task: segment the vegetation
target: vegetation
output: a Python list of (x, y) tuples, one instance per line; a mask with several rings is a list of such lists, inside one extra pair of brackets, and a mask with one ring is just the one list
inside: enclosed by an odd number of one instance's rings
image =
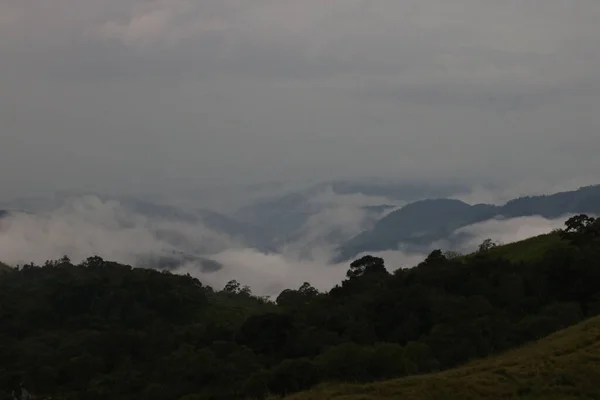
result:
[[(555, 235), (561, 244), (536, 253), (536, 257), (508, 257), (499, 250), (502, 246), (486, 246), (470, 257), (448, 257), (436, 249), (418, 266), (389, 273), (380, 257), (367, 256), (351, 263), (345, 280), (327, 293), (320, 293), (307, 282), (296, 290), (283, 290), (274, 303), (252, 295), (250, 289), (234, 281), (218, 292), (189, 276), (134, 268), (93, 257), (76, 266), (66, 257), (43, 266), (27, 265), (0, 277), (0, 391), (0, 397), (7, 394), (21, 377), (33, 393), (64, 399), (143, 399), (178, 400), (264, 398), (270, 395), (288, 395), (326, 381), (365, 382), (447, 370), (472, 360), (503, 352), (600, 314), (599, 220), (580, 215), (567, 221), (565, 229)], [(433, 375), (445, 379), (457, 371)]]
[(377, 400), (396, 399), (411, 400), (458, 399), (464, 400), (487, 399), (592, 399), (600, 397), (600, 391), (597, 383), (600, 379), (600, 369), (597, 364), (600, 359), (600, 317), (595, 317), (572, 327), (562, 330), (540, 341), (486, 360), (472, 362), (464, 366), (438, 373), (416, 376), (370, 384), (327, 384), (305, 393), (290, 396), (288, 400), (320, 400), (327, 399), (360, 400)]
[(548, 251), (562, 247), (570, 246), (568, 242), (562, 240), (558, 232), (554, 232), (537, 236), (525, 240), (496, 247), (490, 250), (493, 256), (502, 257), (514, 262), (529, 262), (541, 259)]

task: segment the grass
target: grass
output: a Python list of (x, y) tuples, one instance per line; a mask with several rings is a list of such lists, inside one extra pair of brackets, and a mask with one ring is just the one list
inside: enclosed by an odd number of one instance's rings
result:
[(433, 374), (416, 376), (370, 384), (325, 384), (310, 391), (290, 396), (286, 400), (323, 400), (327, 399), (346, 400), (425, 400), (516, 399), (532, 400), (577, 399), (600, 399), (600, 317), (596, 317), (556, 333), (539, 341), (494, 357), (470, 363), (462, 367)]
[[(535, 261), (543, 257), (549, 249), (554, 248), (566, 247), (570, 246), (566, 241), (562, 240), (558, 233), (552, 232), (553, 233), (543, 234), (523, 240), (498, 246), (487, 251), (489, 255), (505, 258), (513, 262), (530, 262)], [(475, 257), (477, 252), (463, 256), (466, 258)]]
[(515, 262), (527, 262), (534, 261), (541, 258), (550, 248), (566, 247), (570, 245), (568, 243), (560, 238), (559, 234), (555, 233), (551, 233), (533, 237), (520, 241), (496, 247), (490, 250), (490, 254), (491, 254), (503, 257)]

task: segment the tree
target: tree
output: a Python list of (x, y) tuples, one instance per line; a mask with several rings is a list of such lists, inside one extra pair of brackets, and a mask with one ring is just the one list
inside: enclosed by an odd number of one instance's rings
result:
[(595, 218), (588, 216), (584, 214), (579, 214), (568, 219), (565, 223), (566, 228), (563, 230), (567, 233), (585, 233), (586, 229), (590, 226), (595, 222)]
[(350, 268), (347, 272), (346, 276), (350, 279), (360, 277), (364, 275), (383, 274), (387, 274), (383, 259), (379, 257), (375, 257), (370, 255), (367, 255), (357, 260), (356, 260), (350, 264)]
[(96, 268), (101, 267), (105, 265), (105, 262), (101, 257), (97, 256), (91, 256), (93, 257), (88, 257), (82, 264), (82, 266), (89, 268)]
[(298, 290), (286, 289), (280, 293), (276, 300), (276, 304), (283, 307), (292, 308), (296, 308), (307, 303), (314, 298), (319, 295), (318, 290), (311, 286), (308, 282), (304, 282)]
[(596, 218), (590, 217), (584, 214), (579, 214), (568, 219), (565, 223), (566, 228), (561, 232), (561, 236), (576, 245), (584, 245), (594, 243), (600, 236), (600, 218)]
[(238, 293), (248, 296), (250, 296), (252, 295), (251, 288), (247, 285), (245, 285), (240, 288), (242, 289), (239, 289)]
[(492, 249), (493, 248), (497, 247), (497, 243), (496, 243), (489, 238), (487, 238), (479, 245), (478, 252), (481, 253), (486, 252)]
[(304, 282), (301, 286), (298, 291), (301, 296), (305, 298), (312, 298), (318, 295), (319, 294), (318, 290), (313, 287), (308, 282)]
[(425, 265), (431, 265), (442, 264), (448, 260), (441, 250), (437, 249), (438, 250), (433, 250), (426, 258), (422, 264)]
[(285, 353), (286, 347), (290, 338), (294, 333), (294, 326), (292, 317), (290, 315), (274, 313), (268, 313), (249, 317), (238, 330), (237, 339), (240, 343), (245, 345), (257, 352), (273, 356), (277, 355), (281, 356)]
[(225, 286), (223, 290), (228, 293), (235, 293), (235, 294), (239, 293), (241, 289), (240, 290), (241, 286), (240, 283), (235, 280), (230, 280)]

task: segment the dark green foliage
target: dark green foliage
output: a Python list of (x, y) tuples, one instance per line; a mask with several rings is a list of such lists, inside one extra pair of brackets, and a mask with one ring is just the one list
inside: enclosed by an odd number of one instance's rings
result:
[(67, 258), (47, 263), (44, 267), (27, 266), (0, 276), (0, 384), (0, 396), (8, 394), (16, 374), (21, 374), (34, 393), (61, 396), (65, 399), (222, 399), (259, 398), (272, 394), (283, 395), (302, 390), (324, 381), (362, 382), (431, 372), (445, 369), (535, 340), (600, 312), (600, 250), (594, 228), (597, 220), (581, 217), (567, 222), (567, 228), (557, 236), (570, 245), (557, 246), (528, 261), (513, 261), (502, 256), (501, 247), (464, 257), (449, 257), (436, 250), (415, 268), (388, 273), (381, 258), (366, 256), (350, 264), (347, 279), (327, 293), (320, 293), (307, 283), (296, 290), (284, 290), (275, 304), (252, 295), (249, 289), (232, 280), (223, 291), (215, 291), (193, 278), (151, 270), (137, 269), (93, 257), (76, 266)]
[(286, 397), (289, 400), (476, 400), (518, 399), (537, 400), (599, 399), (598, 382), (600, 378), (600, 317), (594, 317), (546, 337), (502, 354), (471, 362), (459, 367), (431, 374), (386, 380), (380, 382), (355, 384), (339, 382), (334, 382), (318, 386), (313, 389)]
[(350, 264), (350, 268), (346, 275), (349, 278), (356, 278), (360, 277), (364, 275), (377, 275), (375, 274), (383, 275), (387, 274), (387, 270), (385, 269), (384, 260), (381, 258), (368, 255), (355, 261)]

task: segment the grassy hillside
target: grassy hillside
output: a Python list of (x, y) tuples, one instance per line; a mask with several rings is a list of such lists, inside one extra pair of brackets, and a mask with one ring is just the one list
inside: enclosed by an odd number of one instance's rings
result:
[[(569, 243), (561, 239), (559, 233), (548, 233), (523, 240), (495, 247), (489, 250), (489, 255), (506, 258), (508, 260), (514, 262), (530, 262), (540, 260), (546, 253), (549, 249), (567, 248)], [(467, 256), (468, 257), (474, 256), (476, 252)]]
[(288, 400), (323, 400), (328, 399), (351, 400), (374, 400), (401, 399), (406, 400), (467, 399), (596, 399), (600, 398), (600, 318), (596, 317), (554, 334), (537, 342), (489, 359), (473, 362), (462, 367), (439, 373), (417, 376), (365, 385), (331, 384), (322, 386), (308, 392), (290, 396)]

